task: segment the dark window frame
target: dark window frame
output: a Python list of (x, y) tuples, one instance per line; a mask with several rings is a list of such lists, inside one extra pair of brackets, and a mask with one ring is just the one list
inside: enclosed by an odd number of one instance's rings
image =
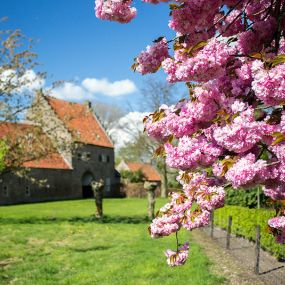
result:
[(26, 197), (30, 197), (31, 195), (31, 191), (30, 186), (27, 185), (25, 188), (25, 195)]
[(9, 197), (9, 189), (7, 185), (3, 185), (2, 188), (2, 192), (4, 197)]

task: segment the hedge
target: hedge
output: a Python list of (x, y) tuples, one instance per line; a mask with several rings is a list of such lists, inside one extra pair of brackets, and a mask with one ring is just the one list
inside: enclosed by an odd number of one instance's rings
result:
[[(257, 206), (257, 196), (258, 190), (257, 188), (251, 189), (233, 189), (229, 188), (226, 191), (225, 205), (230, 205), (246, 207), (251, 208), (256, 208)], [(260, 195), (260, 202), (261, 206), (266, 206), (266, 203), (268, 199), (264, 194), (262, 190), (259, 195)]]
[(266, 209), (251, 209), (243, 207), (237, 206), (230, 206), (228, 205), (224, 207), (216, 210), (214, 216), (214, 224), (219, 227), (226, 229), (228, 221), (228, 217), (232, 215), (232, 232), (239, 236), (249, 239), (251, 241), (255, 241), (256, 237), (256, 225), (260, 224), (261, 228), (261, 247), (271, 253), (275, 256), (280, 259), (285, 259), (285, 245), (282, 245), (275, 242), (275, 237), (268, 233), (267, 228), (267, 223), (270, 218), (274, 216), (274, 211)]

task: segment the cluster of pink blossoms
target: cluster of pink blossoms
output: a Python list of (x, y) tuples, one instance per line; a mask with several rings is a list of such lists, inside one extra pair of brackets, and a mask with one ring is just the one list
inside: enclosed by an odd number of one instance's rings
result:
[[(207, 225), (213, 210), (223, 206), (225, 194), (223, 185), (231, 185), (233, 189), (253, 187), (261, 184), (266, 195), (274, 201), (285, 200), (285, 13), (285, 1), (262, 0), (258, 1), (238, 0), (178, 0), (170, 5), (171, 12), (168, 26), (176, 32), (176, 38), (168, 40), (163, 37), (145, 50), (135, 60), (134, 69), (143, 74), (156, 72), (161, 66), (166, 74), (169, 82), (186, 82), (190, 97), (172, 106), (163, 105), (145, 120), (145, 128), (147, 133), (161, 144), (160, 151), (165, 156), (168, 166), (181, 170), (178, 180), (182, 188), (181, 192), (172, 193), (170, 202), (163, 207), (150, 225), (150, 235), (155, 238), (176, 234), (182, 228), (190, 230)], [(96, 0), (96, 14), (99, 18), (124, 22), (130, 21), (135, 15), (135, 10), (131, 6), (132, 2), (121, 0), (111, 1)], [(277, 242), (285, 243), (285, 208), (280, 207), (278, 216), (269, 220), (269, 226)], [(188, 256), (189, 247), (187, 242), (183, 247), (166, 251), (167, 262), (171, 267), (184, 264)], [(149, 3), (156, 4), (169, 0), (142, 0)]]
[(229, 60), (230, 56), (234, 51), (234, 49), (226, 44), (215, 39), (212, 39), (206, 46), (199, 51), (197, 53), (194, 57), (189, 57), (181, 62), (181, 58), (178, 50), (178, 60), (173, 59), (169, 58), (165, 59), (162, 63), (162, 67), (168, 76), (167, 80), (171, 83), (182, 81), (189, 81), (206, 82), (220, 76), (224, 75), (225, 70), (225, 66)]
[(257, 142), (261, 141), (264, 136), (272, 134), (274, 130), (274, 127), (265, 123), (264, 121), (256, 122), (254, 118), (254, 110), (250, 107), (241, 113), (235, 118), (232, 121), (232, 123), (221, 127), (218, 127), (214, 130), (213, 137), (217, 143), (219, 145), (230, 151), (238, 153), (243, 153), (251, 149)]
[(157, 71), (161, 65), (162, 61), (168, 57), (169, 57), (168, 50), (168, 46), (166, 38), (162, 38), (152, 46), (147, 46), (146, 51), (143, 51), (136, 59), (136, 70), (142, 74), (153, 73)]
[(166, 161), (169, 166), (173, 168), (177, 168), (185, 170), (196, 168), (199, 166), (210, 166), (216, 161), (218, 157), (222, 155), (222, 148), (218, 146), (212, 142), (209, 142), (205, 136), (203, 135), (197, 137), (192, 138), (187, 136), (180, 138), (177, 146), (173, 146), (171, 143), (165, 144)]
[(242, 187), (248, 187), (251, 185), (255, 185), (259, 182), (263, 181), (265, 179), (267, 172), (267, 164), (265, 160), (256, 160), (256, 155), (250, 153), (243, 157), (242, 157), (226, 172), (225, 177), (227, 181), (231, 182), (232, 186), (236, 189)]
[(281, 217), (277, 217), (270, 219), (268, 223), (270, 227), (277, 230), (277, 233), (275, 237), (277, 242), (283, 244), (285, 243), (285, 216), (279, 216)]
[(167, 258), (167, 264), (173, 267), (174, 266), (179, 266), (184, 264), (188, 258), (189, 250), (189, 244), (187, 241), (184, 245), (177, 249), (179, 250), (175, 251), (171, 250), (166, 250), (165, 255)]
[(153, 115), (149, 117), (145, 124), (147, 133), (152, 137), (158, 140), (162, 139), (164, 140), (172, 134), (178, 138), (185, 136), (193, 135), (196, 132), (203, 126), (207, 126), (209, 121), (214, 120), (220, 105), (226, 104), (227, 98), (219, 90), (210, 84), (203, 87), (205, 88), (197, 87), (193, 90), (193, 96), (198, 99), (194, 101), (186, 100), (177, 104), (178, 105), (167, 107), (169, 106), (164, 105), (159, 108), (164, 117), (155, 122)]
[(103, 20), (107, 20), (116, 21), (122, 23), (127, 23), (131, 21), (136, 15), (136, 8), (130, 6), (132, 5), (132, 0), (123, 0), (125, 1), (117, 0), (96, 0), (95, 3), (95, 13), (97, 17)]
[[(223, 187), (218, 187), (214, 185), (214, 181), (208, 178), (206, 174), (189, 174), (186, 172), (181, 172), (177, 179), (180, 181), (183, 186), (183, 192), (179, 193), (171, 193), (171, 201), (159, 210), (157, 217), (152, 222), (149, 228), (151, 236), (154, 238), (158, 238), (176, 233), (182, 228), (189, 230), (192, 230), (206, 225), (210, 222), (211, 211), (223, 206), (224, 202), (225, 194)], [(170, 263), (174, 266), (184, 264), (185, 260), (177, 257), (176, 262)], [(169, 257), (173, 255), (179, 255), (180, 251), (174, 251), (168, 250), (167, 252)], [(180, 256), (184, 256), (182, 252)]]
[(191, 34), (197, 31), (202, 31), (208, 28), (209, 23), (214, 23), (215, 14), (219, 12), (219, 7), (222, 1), (220, 0), (205, 1), (197, 0), (192, 0), (190, 1), (186, 1), (178, 8), (172, 11), (172, 18), (169, 22), (169, 27), (181, 34)]
[(281, 104), (285, 103), (285, 64), (280, 64), (275, 67), (268, 70), (263, 67), (262, 62), (258, 61), (254, 61), (252, 65), (252, 71), (253, 77), (252, 88), (256, 96), (261, 100), (268, 106), (272, 106)]

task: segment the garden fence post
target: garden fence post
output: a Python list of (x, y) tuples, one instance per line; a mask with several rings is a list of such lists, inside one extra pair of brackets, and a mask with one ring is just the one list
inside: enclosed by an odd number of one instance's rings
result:
[(210, 235), (212, 239), (214, 235), (214, 211), (212, 211), (211, 216), (211, 232)]
[(257, 209), (260, 209), (260, 194), (261, 190), (260, 192), (261, 188), (260, 190), (261, 186), (258, 186), (257, 189)]
[(259, 274), (260, 257), (260, 225), (257, 225), (256, 228), (256, 238), (255, 255), (256, 259), (255, 262), (255, 266), (254, 270), (255, 274)]
[(226, 248), (229, 249), (230, 249), (230, 238), (231, 234), (232, 220), (232, 216), (229, 216), (228, 219), (227, 233), (226, 242)]

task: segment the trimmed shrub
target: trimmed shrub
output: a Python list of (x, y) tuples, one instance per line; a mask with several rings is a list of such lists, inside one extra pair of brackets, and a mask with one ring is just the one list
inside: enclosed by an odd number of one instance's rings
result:
[(215, 215), (214, 221), (215, 225), (220, 227), (226, 229), (229, 216), (232, 216), (232, 232), (239, 236), (246, 238), (252, 241), (255, 241), (256, 235), (256, 225), (260, 225), (261, 229), (261, 247), (266, 250), (270, 252), (278, 258), (285, 259), (285, 246), (277, 243), (276, 244), (274, 236), (268, 233), (267, 226), (268, 219), (274, 216), (274, 211), (266, 209), (251, 209), (243, 207), (237, 206), (226, 206), (216, 210)]
[[(228, 205), (233, 205), (251, 208), (256, 208), (257, 206), (257, 202), (258, 188), (250, 189), (232, 189), (230, 188), (226, 190), (226, 195), (225, 204)], [(261, 206), (266, 206), (266, 201), (267, 199), (263, 192), (264, 191), (260, 191), (260, 202)]]

